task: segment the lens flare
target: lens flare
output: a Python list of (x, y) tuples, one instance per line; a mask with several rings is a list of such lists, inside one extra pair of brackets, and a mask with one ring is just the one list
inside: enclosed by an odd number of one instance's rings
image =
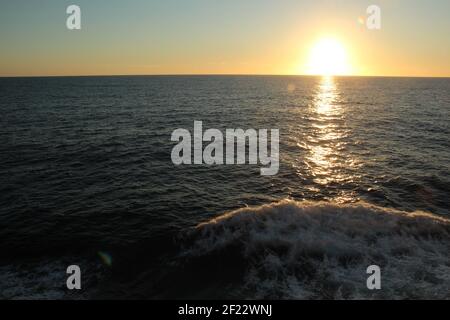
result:
[(100, 258), (104, 264), (110, 267), (112, 266), (112, 258), (110, 254), (106, 252), (102, 251), (99, 251), (98, 254)]

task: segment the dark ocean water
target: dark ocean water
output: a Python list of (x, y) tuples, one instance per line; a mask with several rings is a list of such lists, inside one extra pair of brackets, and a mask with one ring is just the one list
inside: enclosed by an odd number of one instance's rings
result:
[[(286, 76), (157, 76), (139, 77), (0, 78), (0, 297), (5, 298), (242, 298), (450, 298), (450, 200), (450, 79), (345, 77), (332, 79)], [(203, 128), (280, 129), (280, 170), (276, 176), (261, 176), (257, 165), (175, 166), (171, 160), (171, 132), (179, 127), (193, 130), (194, 120), (203, 121)], [(83, 291), (69, 293), (65, 288), (65, 267), (76, 263), (83, 269)], [(384, 290), (372, 292), (365, 288), (365, 267), (377, 263), (384, 271)]]

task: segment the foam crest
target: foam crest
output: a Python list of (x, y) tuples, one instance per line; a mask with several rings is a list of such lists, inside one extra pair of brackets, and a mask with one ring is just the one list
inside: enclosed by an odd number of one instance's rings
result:
[[(254, 298), (337, 299), (383, 298), (396, 299), (449, 298), (450, 286), (450, 220), (424, 212), (407, 212), (360, 203), (351, 205), (344, 205), (322, 202), (316, 203), (285, 200), (278, 203), (236, 210), (199, 225), (188, 233), (190, 241), (183, 256), (192, 258), (218, 254), (226, 250), (237, 251), (245, 265), (242, 285), (236, 288), (235, 295), (239, 297)], [(366, 286), (366, 268), (373, 264), (380, 265), (382, 274), (382, 290), (369, 291)], [(230, 260), (230, 264), (242, 262)], [(227, 273), (225, 264), (222, 272)]]

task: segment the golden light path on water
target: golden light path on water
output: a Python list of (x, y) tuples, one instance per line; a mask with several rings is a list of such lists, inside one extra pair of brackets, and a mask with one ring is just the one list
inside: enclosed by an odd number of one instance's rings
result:
[[(349, 154), (346, 148), (347, 143), (348, 129), (345, 124), (345, 110), (343, 106), (340, 102), (340, 93), (333, 77), (329, 76), (324, 76), (317, 85), (311, 112), (312, 129), (306, 140), (308, 153), (305, 159), (311, 174), (315, 183), (323, 187), (333, 187), (338, 188), (347, 183), (351, 183), (354, 178), (351, 173), (351, 168), (355, 166), (356, 162)], [(341, 190), (334, 200), (342, 202), (354, 200), (350, 190)]]

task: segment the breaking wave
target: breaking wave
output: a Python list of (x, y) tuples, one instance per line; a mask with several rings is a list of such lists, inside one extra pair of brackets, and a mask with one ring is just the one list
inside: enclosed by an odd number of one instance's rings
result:
[[(196, 271), (198, 278), (207, 277), (208, 268), (221, 270), (217, 279), (226, 278), (240, 279), (229, 282), (227, 290), (231, 298), (317, 299), (448, 299), (450, 292), (450, 219), (423, 212), (407, 212), (360, 203), (349, 205), (342, 205), (323, 202), (314, 203), (285, 200), (277, 203), (255, 207), (248, 207), (231, 212), (201, 224), (186, 233), (182, 241), (184, 248), (180, 258), (185, 266), (191, 264), (204, 268), (204, 273)], [(368, 275), (366, 271), (367, 267), (375, 264), (381, 267), (381, 290), (368, 290), (366, 284)], [(197, 284), (203, 280), (194, 279)]]

